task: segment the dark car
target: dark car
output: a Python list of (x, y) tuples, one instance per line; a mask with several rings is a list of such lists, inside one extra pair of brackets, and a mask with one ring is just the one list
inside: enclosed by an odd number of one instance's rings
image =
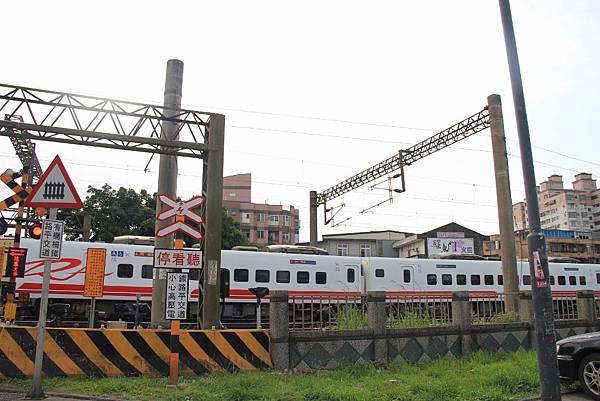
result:
[(586, 393), (595, 400), (600, 400), (600, 332), (593, 332), (566, 338), (557, 342), (557, 354), (560, 376), (564, 380), (579, 380), (580, 384)]

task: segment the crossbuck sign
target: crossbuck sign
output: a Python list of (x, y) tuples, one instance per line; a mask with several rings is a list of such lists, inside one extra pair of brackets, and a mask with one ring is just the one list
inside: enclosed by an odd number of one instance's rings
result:
[(203, 238), (203, 234), (195, 228), (187, 224), (183, 221), (186, 217), (197, 223), (204, 223), (204, 218), (193, 210), (204, 202), (204, 197), (196, 196), (187, 201), (178, 201), (164, 194), (158, 194), (158, 201), (168, 207), (156, 216), (158, 221), (163, 221), (176, 216), (176, 221), (157, 230), (155, 235), (158, 237), (164, 237), (177, 231), (181, 231), (194, 238), (199, 239)]

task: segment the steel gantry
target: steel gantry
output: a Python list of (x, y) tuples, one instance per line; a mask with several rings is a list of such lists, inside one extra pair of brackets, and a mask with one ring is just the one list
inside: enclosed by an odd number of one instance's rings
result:
[[(202, 159), (204, 168), (201, 193), (206, 199), (206, 222), (202, 228), (205, 233), (204, 250), (205, 265), (209, 264), (218, 270), (220, 266), (223, 145), (225, 116), (219, 114), (134, 102), (4, 84), (0, 84), (0, 114), (5, 116), (0, 122), (0, 136), (9, 136), (15, 145), (28, 147), (32, 140), (37, 140), (182, 157)], [(204, 306), (201, 325), (205, 327), (219, 327), (218, 305), (219, 274), (214, 282), (204, 283), (201, 289)], [(39, 162), (31, 160), (34, 176), (39, 174)]]

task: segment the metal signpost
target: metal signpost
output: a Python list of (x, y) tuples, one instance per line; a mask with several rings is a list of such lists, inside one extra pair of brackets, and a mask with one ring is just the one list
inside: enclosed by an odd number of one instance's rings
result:
[[(154, 249), (154, 267), (159, 274), (166, 269), (175, 269), (179, 272), (167, 272), (165, 307), (165, 319), (171, 321), (170, 358), (169, 385), (176, 385), (178, 381), (179, 365), (179, 343), (180, 321), (187, 319), (187, 312), (189, 281), (188, 273), (181, 272), (181, 269), (198, 269), (202, 267), (202, 252), (198, 250), (183, 250), (183, 240), (178, 236), (175, 241), (175, 249)], [(185, 223), (185, 216), (197, 223), (204, 223), (204, 218), (192, 209), (199, 207), (204, 201), (204, 197), (194, 197), (187, 201), (178, 201), (164, 194), (158, 194), (157, 200), (167, 208), (157, 215), (157, 220), (162, 222), (175, 217), (175, 221), (169, 224), (164, 225), (156, 231), (156, 237), (165, 237), (174, 233), (185, 233), (197, 239), (203, 238), (203, 233)]]
[(86, 297), (91, 297), (90, 314), (88, 327), (93, 329), (95, 321), (96, 297), (103, 297), (103, 293), (107, 248), (88, 248), (86, 256), (86, 262), (84, 288), (83, 295)]
[(58, 155), (57, 155), (43, 175), (34, 189), (26, 200), (25, 205), (33, 208), (38, 207), (49, 208), (48, 219), (43, 221), (43, 230), (40, 242), (40, 258), (45, 260), (44, 267), (42, 290), (37, 330), (34, 374), (32, 388), (26, 397), (33, 399), (41, 399), (45, 398), (41, 385), (47, 311), (50, 282), (51, 260), (60, 258), (64, 228), (64, 222), (56, 220), (58, 208), (82, 208), (83, 204)]

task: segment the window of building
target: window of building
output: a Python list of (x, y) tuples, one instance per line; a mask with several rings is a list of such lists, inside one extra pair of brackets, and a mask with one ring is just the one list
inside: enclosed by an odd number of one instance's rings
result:
[(283, 222), (284, 226), (290, 226), (290, 216), (288, 215), (283, 215)]
[(297, 274), (297, 283), (300, 284), (305, 284), (309, 283), (309, 272), (307, 271), (298, 271)]
[(450, 274), (442, 274), (442, 285), (452, 285), (452, 275)]
[(371, 255), (371, 245), (369, 244), (360, 244), (360, 256), (363, 257), (370, 257)]
[(325, 272), (316, 272), (316, 284), (326, 284), (327, 282), (327, 273)]
[(457, 285), (466, 285), (467, 281), (466, 279), (466, 275), (464, 274), (458, 274), (456, 278)]
[(375, 276), (379, 278), (383, 278), (384, 276), (384, 269), (375, 269)]
[(503, 275), (497, 275), (497, 281), (498, 285), (503, 285)]
[(565, 276), (558, 276), (558, 285), (564, 286), (565, 284), (566, 286), (566, 280)]
[(435, 274), (428, 274), (427, 277), (427, 284), (430, 285), (437, 285), (437, 275)]
[(582, 285), (586, 285), (586, 277), (584, 276), (579, 276), (579, 284)]
[(576, 276), (569, 276), (569, 285), (576, 285)]
[(492, 285), (494, 284), (493, 275), (484, 275), (484, 284), (487, 285)]
[(524, 275), (523, 278), (523, 284), (526, 285), (531, 285), (531, 276), (529, 275)]
[(244, 212), (244, 213), (241, 214), (241, 222), (244, 223), (251, 223), (252, 219), (252, 215), (253, 214)]
[(279, 231), (268, 231), (268, 240), (270, 243), (274, 243), (279, 241)]
[(153, 277), (153, 269), (154, 269), (153, 265), (142, 265), (142, 278), (145, 279), (152, 279)]
[(471, 285), (479, 285), (481, 284), (481, 280), (480, 275), (471, 275), (470, 277)]
[(354, 283), (355, 281), (355, 269), (353, 268), (348, 268), (347, 271), (347, 281), (350, 283)]
[(264, 230), (258, 230), (257, 229), (256, 234), (257, 239), (264, 239)]
[(269, 225), (279, 225), (279, 215), (269, 215)]
[(248, 282), (249, 277), (249, 273), (248, 269), (234, 269), (234, 281), (237, 282)]
[(337, 244), (337, 256), (348, 256), (348, 244)]
[(258, 282), (264, 283), (268, 283), (270, 279), (270, 271), (268, 270), (256, 270), (255, 273), (255, 281)]
[(122, 278), (132, 278), (133, 276), (133, 265), (131, 264), (118, 264), (117, 273), (117, 277)]
[(283, 233), (282, 236), (284, 242), (289, 242), (290, 240), (290, 233)]
[(290, 272), (288, 271), (276, 271), (276, 282), (279, 283), (289, 283), (290, 281)]
[(258, 213), (257, 216), (257, 222), (265, 222), (267, 217), (268, 216), (264, 213)]
[(403, 272), (403, 282), (405, 283), (409, 283), (411, 280), (411, 273), (409, 269), (404, 269)]
[(248, 229), (242, 229), (241, 231), (243, 235), (245, 235), (249, 240), (250, 236), (250, 230)]

